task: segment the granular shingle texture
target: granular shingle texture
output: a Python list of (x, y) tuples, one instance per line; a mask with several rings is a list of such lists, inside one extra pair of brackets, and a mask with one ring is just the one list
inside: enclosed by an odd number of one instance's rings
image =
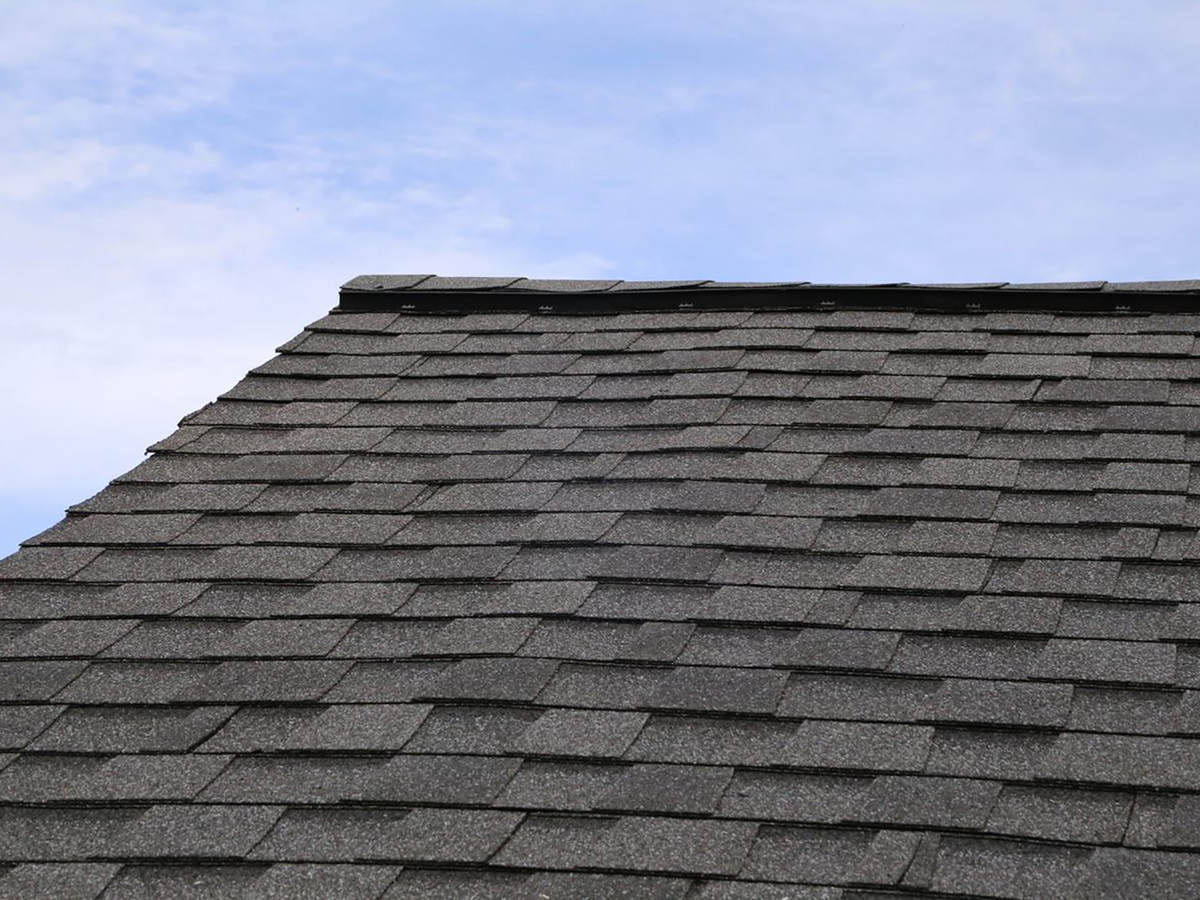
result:
[(155, 447), (150, 457), (0, 564), (0, 897), (717, 898), (1195, 898), (1200, 888), (1200, 446), (1197, 283), (844, 287), (362, 276), (343, 288), (342, 304)]

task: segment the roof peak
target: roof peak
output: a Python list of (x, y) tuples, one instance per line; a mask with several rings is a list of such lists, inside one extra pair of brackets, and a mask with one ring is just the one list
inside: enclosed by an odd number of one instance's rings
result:
[(558, 311), (594, 311), (639, 308), (787, 308), (856, 307), (959, 310), (986, 309), (1109, 311), (1196, 311), (1200, 306), (1200, 279), (1119, 282), (1097, 281), (1019, 283), (997, 282), (920, 284), (904, 282), (872, 284), (823, 284), (804, 281), (762, 282), (723, 282), (708, 280), (628, 281), (617, 279), (535, 279), (513, 276), (443, 276), (427, 274), (360, 275), (341, 285), (339, 309), (350, 311), (410, 308), (427, 310), (468, 311), (553, 308)]

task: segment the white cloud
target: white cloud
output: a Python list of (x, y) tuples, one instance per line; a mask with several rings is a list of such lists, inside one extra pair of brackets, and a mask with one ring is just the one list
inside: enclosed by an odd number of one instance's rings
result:
[(5, 273), (0, 340), (0, 421), (15, 424), (0, 441), (6, 483), (35, 493), (69, 481), (88, 490), (136, 462), (138, 452), (334, 303), (339, 281), (368, 271), (842, 280), (1188, 276), (1197, 273), (1190, 237), (1200, 225), (1193, 98), (1200, 89), (1200, 7), (1176, 0), (1133, 11), (1125, 3), (856, 0), (827, 5), (761, 0), (637, 4), (449, 1), (434, 6), (358, 3), (349, 10), (328, 3), (200, 5), (64, 2), (49, 7), (15, 3), (1, 9), (0, 268)]

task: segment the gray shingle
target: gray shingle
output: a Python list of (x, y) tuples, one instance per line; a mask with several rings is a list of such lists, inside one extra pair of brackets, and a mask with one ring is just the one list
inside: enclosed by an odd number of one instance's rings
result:
[(628, 771), (628, 767), (623, 765), (560, 761), (548, 762), (526, 760), (495, 801), (498, 806), (556, 811), (591, 811), (600, 797)]
[[(57, 686), (51, 685), (55, 698), (60, 702), (94, 704), (168, 703), (178, 699), (187, 702), (187, 696), (204, 677), (216, 667), (214, 663), (155, 662), (94, 662), (84, 668), (84, 663), (72, 664), (71, 676)], [(27, 664), (60, 667), (67, 664)], [(0, 664), (0, 676), (4, 675), (4, 664)]]
[(761, 484), (748, 483), (706, 482), (688, 481), (680, 485), (668, 502), (668, 508), (687, 511), (706, 512), (746, 513), (755, 509), (764, 494), (765, 486)]
[(281, 744), (281, 749), (311, 751), (374, 751), (399, 749), (412, 737), (432, 708), (421, 704), (371, 704), (367, 705), (338, 705), (332, 706), (288, 735)]
[(925, 769), (927, 773), (983, 778), (996, 778), (1018, 780), (1031, 780), (1039, 771), (1054, 742), (1053, 735), (1031, 732), (991, 731), (980, 728), (939, 727), (935, 731)]
[(989, 591), (999, 593), (1036, 593), (1063, 594), (1067, 593), (1109, 595), (1116, 584), (1121, 563), (1111, 562), (1030, 559), (1015, 565), (1002, 564), (995, 567), (987, 586)]
[(698, 619), (717, 620), (735, 622), (795, 622), (804, 621), (821, 597), (821, 591), (790, 588), (779, 588), (752, 586), (722, 586), (714, 593), (698, 599), (693, 605), (691, 614)]
[(974, 723), (1018, 726), (1063, 727), (1072, 709), (1072, 689), (1069, 685), (997, 681), (954, 679), (943, 682), (930, 709), (930, 717), (940, 722)]
[(1137, 525), (1163, 525), (1168, 526), (1185, 524), (1185, 498), (1177, 495), (1117, 493), (1097, 493), (1084, 521)]
[(1200, 749), (1193, 741), (1183, 738), (1065, 733), (1057, 737), (1052, 748), (1042, 762), (1039, 774), (1043, 777), (1066, 781), (1127, 786), (1195, 789), (1200, 782)]
[(63, 706), (40, 705), (27, 705), (11, 706), (0, 706), (0, 750), (20, 750), (45, 730), (64, 710)]
[(110, 854), (115, 838), (123, 828), (135, 823), (144, 811), (137, 808), (120, 808), (90, 809), (63, 807), (6, 807), (0, 809), (0, 834), (5, 835), (5, 857), (12, 862), (35, 861), (70, 858), (81, 859)]
[(1131, 683), (1170, 684), (1175, 680), (1175, 648), (1173, 644), (1130, 641), (1067, 639), (1054, 639), (1049, 641), (1043, 652), (1030, 669), (1030, 676), (1040, 678)]
[(841, 821), (855, 805), (861, 795), (871, 784), (872, 778), (860, 776), (805, 774), (790, 772), (764, 772), (738, 769), (720, 801), (720, 814), (743, 818), (816, 823), (835, 823)]
[(665, 678), (669, 670), (663, 668), (640, 665), (609, 665), (565, 664), (559, 668), (549, 684), (537, 698), (544, 704), (633, 709), (641, 706)]
[(676, 659), (690, 639), (696, 627), (689, 624), (678, 624), (662, 622), (646, 622), (641, 624), (630, 642), (618, 657), (622, 659), (667, 662)]
[[(1068, 601), (1063, 604), (1063, 611), (1057, 631), (1060, 637), (1087, 637), (1136, 640), (1158, 640), (1171, 632), (1173, 623), (1177, 628), (1185, 622), (1177, 613), (1180, 608), (1173, 605), (1080, 601)], [(1187, 634), (1185, 625), (1182, 633)]]
[(421, 696), (441, 700), (461, 700), (528, 701), (533, 699), (549, 681), (557, 666), (557, 662), (540, 659), (476, 658), (458, 661), (421, 692)]
[(1107, 465), (1099, 485), (1101, 489), (1115, 490), (1152, 491), (1186, 491), (1190, 474), (1190, 466), (1179, 463), (1150, 463), (1114, 462)]
[[(351, 627), (352, 619), (293, 619), (289, 620), (258, 620), (247, 623), (226, 639), (219, 649), (220, 655), (245, 657), (258, 656), (263, 657), (324, 656), (332, 649)], [(118, 647), (112, 649), (116, 653), (120, 652)]]
[(997, 782), (958, 778), (915, 776), (885, 776), (875, 778), (869, 789), (863, 793), (853, 805), (846, 817), (856, 822), (970, 830), (982, 828), (1000, 792), (1001, 785)]
[(179, 695), (179, 699), (200, 701), (234, 703), (271, 701), (290, 702), (317, 699), (338, 681), (349, 667), (348, 663), (337, 661), (299, 660), (249, 660), (234, 662), (223, 662), (205, 671), (199, 681), (189, 684)]
[(662, 580), (675, 582), (704, 581), (711, 575), (723, 558), (722, 551), (714, 549), (626, 546), (603, 559), (594, 573), (598, 576), (610, 579)]
[(736, 874), (741, 867), (754, 836), (756, 827), (753, 823), (642, 817), (629, 816), (612, 819), (529, 816), (493, 860), (495, 864), (541, 868), (559, 868), (588, 866), (692, 874)]
[(838, 587), (847, 584), (859, 561), (858, 556), (791, 552), (745, 552), (731, 551), (726, 553), (720, 566), (710, 579), (720, 584), (753, 585), (817, 588)]
[(975, 591), (982, 588), (992, 568), (992, 562), (989, 558), (961, 557), (865, 555), (856, 568), (849, 574), (844, 583), (848, 586), (902, 590)]
[(308, 705), (304, 706), (249, 706), (241, 708), (200, 748), (203, 752), (241, 752), (278, 751), (291, 735), (323, 713), (323, 707)]
[(1123, 842), (1128, 847), (1156, 847), (1171, 825), (1177, 798), (1173, 795), (1148, 792), (1140, 792), (1135, 795)]
[(1009, 353), (987, 353), (974, 369), (972, 374), (986, 376), (1047, 377), (1085, 377), (1089, 375), (1091, 360), (1086, 356), (1048, 355)]
[(790, 764), (806, 767), (918, 772), (923, 769), (933, 734), (933, 728), (923, 726), (806, 720), (801, 724), (789, 749)]
[(364, 796), (364, 786), (385, 766), (385, 760), (376, 757), (264, 756), (248, 755), (236, 758), (198, 795), (201, 801), (219, 803), (295, 804), (303, 803), (325, 804), (342, 802)]
[(854, 675), (835, 675), (816, 673), (797, 673), (790, 679), (777, 711), (777, 715), (802, 718), (918, 721), (929, 718), (930, 703), (938, 690), (938, 681), (930, 679), (908, 679)]
[(462, 706), (436, 706), (426, 717), (417, 732), (405, 746), (406, 752), (421, 753), (503, 754), (509, 752), (509, 748), (539, 717), (537, 710)]
[(896, 672), (910, 674), (968, 677), (1022, 679), (1044, 649), (1046, 642), (1042, 640), (1019, 638), (996, 638), (906, 634), (902, 637), (889, 669)]
[(995, 507), (1000, 495), (995, 491), (945, 488), (891, 488), (885, 487), (876, 492), (864, 511), (866, 515), (924, 518), (987, 519)]
[(196, 514), (174, 513), (144, 513), (136, 515), (109, 514), (71, 515), (27, 543), (52, 544), (161, 544), (169, 541), (185, 531), (200, 517)]
[(855, 871), (869, 852), (875, 832), (870, 830), (850, 830), (784, 826), (762, 826), (741, 874), (751, 878), (773, 881), (836, 883), (847, 880), (848, 873)]
[[(195, 747), (224, 723), (234, 711), (231, 707), (173, 707), (166, 709), (106, 706), (102, 707), (71, 707), (31, 741), (30, 749), (55, 752), (98, 753), (182, 752)], [(41, 711), (61, 710), (61, 707), (11, 707), (6, 709)]]
[(1019, 462), (1020, 470), (1016, 485), (1020, 489), (1038, 491), (1094, 491), (1105, 472), (1105, 465), (1097, 462), (1080, 462), (1061, 460), (1024, 460)]
[(856, 602), (850, 606), (848, 617), (836, 618), (830, 625), (848, 625), (864, 629), (930, 631), (941, 631), (947, 628), (958, 607), (964, 603), (952, 595), (928, 595), (898, 592), (864, 592)]
[(153, 754), (120, 755), (109, 757), (25, 754), (4, 768), (0, 775), (0, 798), (8, 802), (35, 803), (64, 802), (90, 802), (179, 801), (191, 799), (227, 765), (229, 758), (215, 755)]
[(1025, 525), (1010, 524), (1001, 526), (992, 549), (994, 555), (1020, 558), (1033, 556), (1080, 559), (1146, 557), (1154, 550), (1157, 533), (1154, 529), (1136, 528), (1094, 527)]
[(1094, 688), (1078, 686), (1074, 690), (1069, 725), (1074, 730), (1118, 732), (1145, 734), (1162, 734), (1176, 730), (1186, 730), (1186, 726), (1180, 727), (1186, 716), (1181, 699), (1183, 695), (1176, 691), (1131, 690), (1118, 688)]
[(544, 712), (511, 745), (513, 750), (543, 756), (620, 757), (640, 733), (648, 718), (644, 713), (585, 710), (552, 709)]
[(376, 900), (401, 871), (398, 867), (381, 865), (295, 864), (280, 863), (272, 866), (252, 884), (244, 895), (245, 900), (319, 900), (334, 896), (348, 900)]
[(112, 853), (140, 858), (159, 857), (211, 858), (244, 857), (273, 826), (282, 813), (282, 808), (267, 806), (222, 806), (191, 804), (187, 805), (159, 805), (146, 810), (135, 822), (113, 837)]
[(633, 639), (638, 629), (637, 625), (625, 622), (564, 620), (553, 619), (543, 621), (521, 648), (520, 655), (579, 660), (611, 660), (620, 656)]
[(293, 809), (285, 813), (266, 837), (253, 851), (252, 858), (272, 860), (327, 860), (331, 861), (384, 860), (438, 860), (451, 863), (480, 862), (486, 859), (510, 836), (522, 817), (519, 813), (477, 810), (420, 808), (412, 810), (372, 809)]
[(645, 702), (650, 708), (716, 712), (773, 713), (779, 700), (788, 676), (783, 672), (725, 667), (681, 666), (672, 670)]
[(337, 550), (322, 548), (272, 546), (235, 547), (214, 549), (157, 549), (133, 550), (111, 549), (105, 551), (76, 577), (82, 580), (111, 582), (128, 581), (215, 580), (248, 580), (252, 579), (293, 580), (313, 575), (336, 555)]
[(1076, 841), (1090, 843), (1116, 843), (1123, 837), (1134, 797), (1129, 793), (1059, 788), (1006, 785), (987, 821), (988, 830), (998, 833), (1063, 841)]
[(626, 770), (620, 779), (594, 804), (597, 810), (628, 812), (652, 812), (698, 814), (710, 814), (714, 812), (732, 776), (733, 770), (727, 767), (704, 767), (671, 765), (637, 764)]
[(60, 900), (92, 900), (100, 895), (117, 873), (120, 866), (115, 864), (78, 862), (74, 863), (28, 863), (17, 866), (0, 877), (0, 900), (16, 900), (37, 896), (54, 897)]
[(532, 897), (552, 897), (558, 900), (618, 900), (635, 897), (651, 900), (683, 900), (688, 893), (691, 883), (690, 879), (652, 876), (576, 873), (542, 872), (529, 876), (528, 889)]
[(968, 402), (1010, 402), (1031, 400), (1043, 382), (1037, 379), (1015, 378), (952, 378), (944, 378), (944, 385), (934, 398), (941, 401)]
[(84, 671), (86, 664), (81, 662), (20, 662), (0, 660), (0, 701), (15, 702), (46, 701), (66, 687)]
[(1118, 848), (1099, 848), (1082, 874), (1075, 898), (1093, 897), (1099, 900), (1127, 900), (1147, 896), (1190, 896), (1200, 887), (1200, 866), (1194, 853), (1151, 852)]
[(909, 479), (912, 483), (923, 484), (952, 485), (975, 488), (1010, 487), (1016, 484), (1019, 462), (1014, 460), (937, 457), (923, 459)]
[(1027, 634), (1053, 634), (1059, 625), (1063, 602), (1057, 598), (1033, 596), (1009, 596), (988, 594), (967, 596), (943, 620), (942, 625), (948, 630), (967, 632), (999, 632), (1004, 633), (1019, 632)]
[(422, 693), (451, 663), (443, 661), (362, 661), (355, 664), (321, 699), (326, 702), (405, 702)]
[(389, 582), (410, 580), (487, 578), (495, 577), (516, 554), (516, 548), (506, 547), (453, 548), (437, 547), (425, 550), (407, 548), (347, 550), (340, 551), (316, 576), (319, 580), (335, 582), (348, 581), (366, 581)]
[(845, 629), (807, 628), (800, 632), (793, 643), (781, 654), (784, 664), (798, 667), (843, 668), (871, 670), (881, 670), (887, 667), (894, 654), (898, 640), (898, 635), (873, 631)]
[(222, 898), (241, 895), (262, 874), (263, 868), (259, 866), (229, 865), (179, 865), (175, 864), (157, 865), (136, 864), (123, 866), (110, 883), (109, 896), (145, 898), (177, 898), (181, 900), (204, 900), (215, 897)]
[(93, 547), (26, 547), (0, 560), (0, 578), (18, 580), (67, 579), (83, 569), (103, 552), (101, 548)]
[[(482, 872), (474, 871), (459, 871), (446, 869), (426, 870), (407, 868), (402, 871), (396, 880), (383, 896), (381, 900), (421, 900), (442, 893), (465, 900), (500, 900), (519, 895), (526, 889), (529, 877), (526, 873), (495, 871)], [(355, 869), (362, 864), (356, 862)]]
[(626, 758), (637, 761), (737, 766), (760, 766), (777, 764), (778, 760), (789, 758), (797, 728), (796, 724), (746, 719), (729, 720), (653, 715), (626, 754)]
[(116, 642), (133, 628), (137, 621), (126, 619), (97, 620), (93, 619), (78, 620), (64, 619), (41, 624), (17, 635), (3, 645), (3, 654), (11, 659), (49, 657), (88, 657), (97, 655)]
[(1013, 897), (1069, 897), (1082, 876), (1091, 853), (1089, 849), (1010, 841), (949, 837), (943, 838), (931, 886), (934, 890), (952, 893), (980, 893)]
[(420, 505), (421, 511), (470, 511), (474, 510), (505, 511), (537, 510), (542, 508), (559, 489), (559, 483), (527, 482), (502, 484), (481, 484), (475, 483), (450, 485), (440, 489)]
[(509, 782), (521, 764), (520, 759), (447, 755), (419, 755), (401, 754), (373, 770), (368, 777), (355, 783), (349, 796), (360, 800), (402, 803), (452, 805), (480, 805), (490, 803)]
[(862, 514), (874, 493), (871, 489), (860, 488), (809, 486), (769, 486), (755, 512), (760, 515), (797, 516), (806, 517), (832, 517), (855, 516)]
[(812, 483), (839, 485), (898, 485), (912, 478), (918, 466), (916, 459), (901, 457), (837, 455), (828, 457), (814, 476), (810, 479)]

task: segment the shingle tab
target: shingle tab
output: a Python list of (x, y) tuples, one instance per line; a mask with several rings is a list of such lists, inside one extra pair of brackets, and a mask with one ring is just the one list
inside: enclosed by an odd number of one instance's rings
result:
[(112, 850), (119, 855), (143, 858), (158, 857), (210, 858), (245, 857), (270, 830), (282, 813), (280, 807), (262, 806), (216, 806), (194, 804), (183, 806), (158, 805), (146, 810), (135, 822), (113, 838)]
[(511, 749), (542, 756), (620, 757), (639, 734), (647, 719), (645, 713), (557, 709), (542, 713), (520, 736)]
[(875, 778), (870, 787), (852, 806), (847, 817), (858, 822), (971, 830), (982, 828), (1000, 792), (1000, 786), (998, 782), (958, 778), (886, 775)]
[(1115, 843), (1123, 837), (1134, 797), (1128, 793), (1011, 785), (1004, 788), (988, 819), (988, 828), (998, 833), (1055, 840), (1095, 843)]
[(801, 724), (791, 748), (791, 762), (795, 765), (818, 768), (879, 770), (920, 772), (925, 763), (933, 733), (931, 727), (894, 724), (857, 723), (807, 720)]
[(745, 823), (627, 816), (615, 819), (584, 819), (532, 817), (525, 820), (493, 861), (503, 865), (562, 868), (588, 865), (603, 868), (625, 868), (637, 871), (660, 871), (694, 874), (737, 874), (755, 834), (756, 825)]
[(374, 809), (294, 809), (286, 812), (253, 851), (253, 858), (268, 860), (324, 860), (349, 862), (359, 860), (440, 860), (457, 863), (483, 862), (512, 834), (522, 817), (519, 813), (485, 810), (420, 808), (412, 810)]
[(9, 900), (38, 896), (52, 896), (61, 900), (92, 900), (100, 895), (118, 872), (120, 865), (101, 863), (27, 863), (17, 866), (0, 877), (0, 899)]

